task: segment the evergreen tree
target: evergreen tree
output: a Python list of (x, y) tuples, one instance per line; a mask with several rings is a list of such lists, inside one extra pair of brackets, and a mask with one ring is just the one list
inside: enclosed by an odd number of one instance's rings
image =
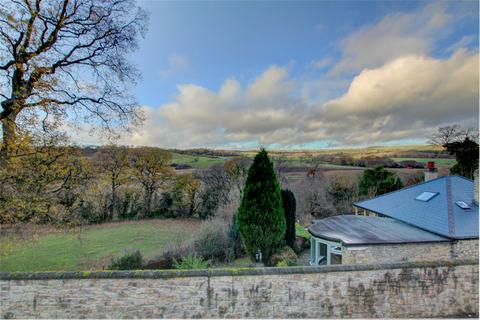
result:
[(295, 231), (296, 209), (296, 201), (294, 195), (290, 190), (286, 189), (287, 190), (281, 190), (282, 202), (285, 215), (286, 223), (286, 231), (285, 236), (286, 244), (295, 250), (295, 240), (296, 236)]
[(453, 174), (457, 174), (468, 178), (473, 180), (473, 175), (474, 171), (478, 168), (479, 160), (479, 144), (472, 140), (467, 137), (462, 141), (457, 141), (445, 144), (444, 146), (450, 154), (455, 156), (457, 163), (449, 170)]
[(371, 169), (366, 169), (360, 179), (359, 186), (359, 193), (362, 195), (367, 195), (374, 196), (379, 195), (400, 189), (403, 187), (401, 180), (397, 177), (395, 173), (386, 170), (381, 166)]
[(286, 225), (282, 202), (280, 187), (275, 174), (272, 163), (266, 151), (263, 149), (255, 156), (254, 161), (249, 170), (240, 206), (237, 215), (237, 227), (248, 254), (254, 261), (257, 250), (261, 250), (263, 263), (269, 264), (270, 258), (275, 251), (281, 247), (284, 241)]

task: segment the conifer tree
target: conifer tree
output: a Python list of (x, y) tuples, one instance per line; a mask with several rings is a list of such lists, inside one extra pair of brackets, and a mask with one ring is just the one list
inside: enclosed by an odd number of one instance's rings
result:
[(286, 225), (286, 231), (285, 236), (286, 244), (295, 250), (295, 238), (296, 236), (295, 231), (296, 209), (296, 202), (294, 194), (290, 190), (286, 189), (287, 190), (281, 190), (282, 201), (283, 207), (285, 213)]
[(284, 241), (286, 225), (281, 196), (281, 191), (271, 162), (266, 151), (263, 148), (255, 157), (253, 163), (249, 169), (241, 203), (237, 215), (237, 224), (239, 232), (248, 254), (253, 261), (258, 250), (261, 250), (263, 262), (268, 265), (270, 261), (270, 257), (283, 245)]

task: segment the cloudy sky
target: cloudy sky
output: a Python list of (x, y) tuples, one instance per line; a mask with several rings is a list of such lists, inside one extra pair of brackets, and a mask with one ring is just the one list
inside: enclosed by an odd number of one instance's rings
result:
[(127, 144), (185, 148), (200, 147), (241, 149), (262, 146), (287, 149), (424, 143), (437, 127), (457, 123), (478, 128), (479, 75), (478, 26), (478, 1), (448, 2), (321, 2), (178, 2), (144, 1), (140, 4), (151, 14), (149, 31), (139, 51), (132, 57), (144, 76), (134, 91), (147, 116), (144, 126), (120, 141)]

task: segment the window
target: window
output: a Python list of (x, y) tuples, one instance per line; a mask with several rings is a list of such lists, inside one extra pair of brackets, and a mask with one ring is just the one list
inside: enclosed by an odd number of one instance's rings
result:
[(431, 192), (425, 191), (427, 192), (424, 192), (415, 198), (417, 200), (427, 202), (437, 195), (439, 193), (437, 192)]
[(463, 201), (456, 201), (456, 203), (455, 201), (456, 205), (463, 209), (470, 209), (470, 206), (466, 203)]

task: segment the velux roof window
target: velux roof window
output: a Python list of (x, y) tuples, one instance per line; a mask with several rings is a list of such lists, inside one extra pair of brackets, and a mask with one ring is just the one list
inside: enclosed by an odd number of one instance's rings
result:
[(427, 202), (437, 195), (439, 193), (437, 192), (429, 192), (427, 191), (420, 194), (420, 195), (415, 198), (415, 199), (420, 201)]
[(455, 201), (456, 205), (463, 209), (470, 209), (470, 207), (466, 202), (462, 201), (456, 201), (456, 203)]

